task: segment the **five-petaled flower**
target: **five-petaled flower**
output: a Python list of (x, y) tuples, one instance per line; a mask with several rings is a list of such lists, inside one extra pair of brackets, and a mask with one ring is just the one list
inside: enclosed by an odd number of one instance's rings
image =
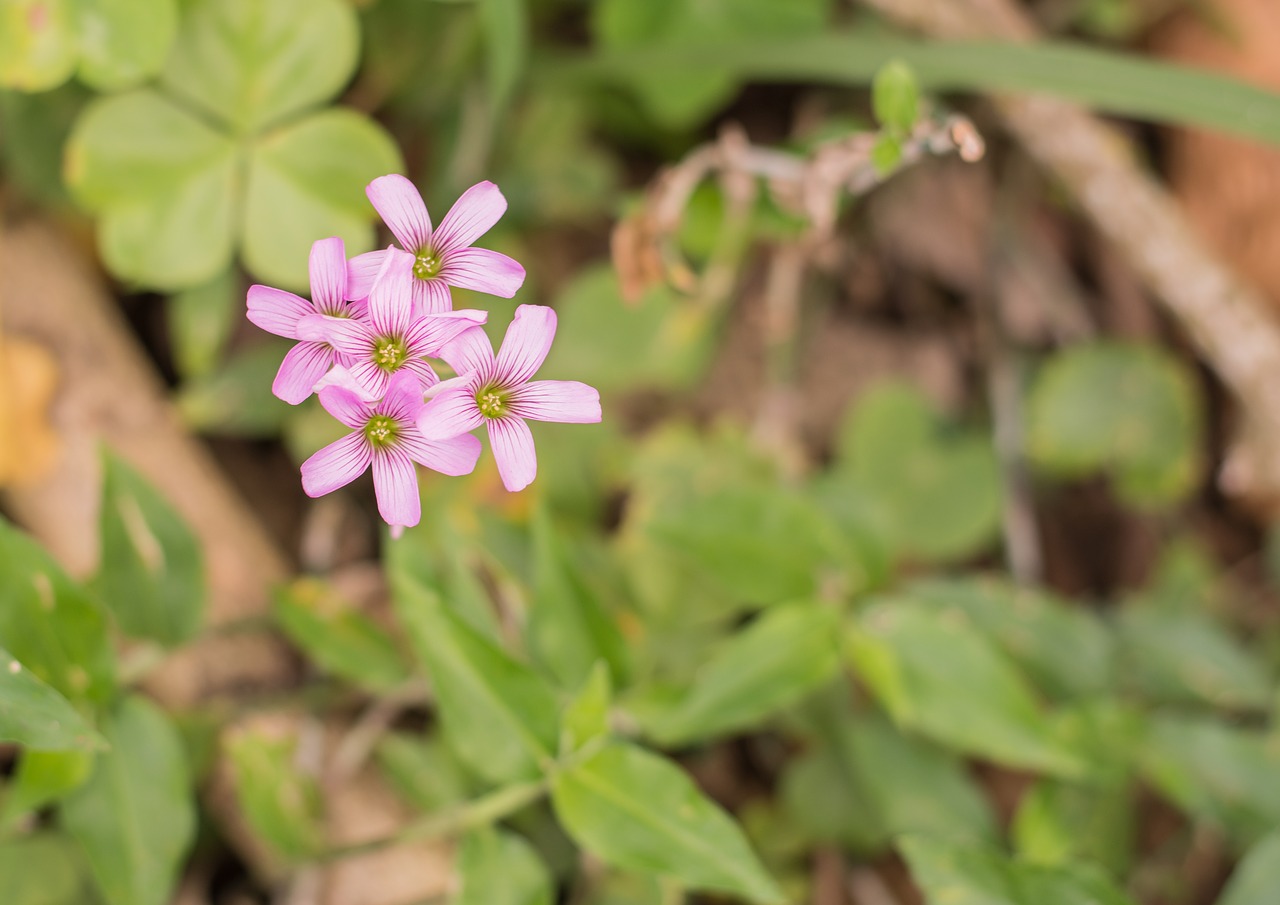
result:
[(450, 285), (509, 298), (519, 290), (525, 278), (525, 268), (504, 253), (470, 246), (498, 221), (507, 208), (506, 200), (495, 184), (485, 181), (472, 186), (458, 199), (435, 230), (419, 190), (403, 176), (393, 174), (374, 179), (366, 189), (368, 197), (401, 246), (352, 258), (348, 296), (356, 300), (369, 290), (385, 256), (405, 257), (412, 272), (411, 289), (415, 312), (426, 314), (452, 310)]
[(380, 515), (392, 528), (416, 526), (422, 513), (414, 462), (447, 475), (462, 475), (472, 472), (480, 454), (480, 441), (471, 434), (428, 440), (417, 429), (415, 421), (423, 405), (423, 388), (416, 373), (403, 370), (390, 380), (385, 397), (376, 402), (368, 402), (351, 389), (334, 383), (319, 390), (320, 405), (352, 431), (314, 454), (301, 465), (303, 491), (315, 498), (349, 484), (372, 466), (375, 492)]
[(291, 404), (299, 404), (311, 395), (314, 387), (335, 364), (346, 364), (345, 360), (323, 337), (301, 336), (299, 324), (307, 318), (321, 317), (344, 322), (356, 323), (362, 309), (346, 302), (347, 264), (343, 240), (335, 237), (314, 242), (308, 259), (312, 300), (308, 301), (290, 292), (256, 284), (249, 288), (247, 296), (248, 320), (266, 331), (283, 337), (302, 340), (285, 355), (272, 386), (273, 394)]
[(460, 375), (439, 385), (417, 418), (420, 431), (427, 439), (456, 436), (485, 424), (504, 485), (510, 491), (519, 491), (531, 483), (536, 473), (536, 451), (526, 419), (573, 423), (593, 423), (602, 420), (598, 390), (581, 382), (553, 380), (531, 381), (549, 351), (556, 329), (556, 312), (544, 306), (520, 305), (496, 356), (484, 330), (471, 329), (443, 348), (440, 354)]
[(300, 337), (329, 345), (345, 358), (346, 368), (371, 400), (385, 394), (391, 376), (403, 369), (416, 374), (424, 388), (435, 385), (439, 378), (425, 357), (437, 355), (443, 345), (463, 332), (486, 321), (488, 313), (476, 310), (448, 311), (425, 315), (413, 309), (410, 286), (410, 261), (403, 256), (386, 255), (368, 297), (367, 316), (361, 319), (337, 317), (325, 314), (312, 314), (298, 321), (297, 330)]

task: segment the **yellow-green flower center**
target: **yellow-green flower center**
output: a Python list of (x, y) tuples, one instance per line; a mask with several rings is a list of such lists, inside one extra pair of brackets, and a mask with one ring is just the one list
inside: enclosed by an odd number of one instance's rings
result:
[(500, 388), (490, 385), (479, 390), (476, 395), (476, 402), (482, 415), (488, 419), (501, 418), (505, 414), (509, 401), (509, 394)]
[(427, 280), (435, 277), (439, 272), (442, 266), (442, 262), (439, 256), (429, 247), (418, 250), (413, 267), (414, 276), (422, 280)]
[(403, 340), (398, 337), (379, 337), (374, 341), (373, 357), (374, 362), (384, 371), (393, 372), (400, 368), (405, 362), (408, 356), (408, 351)]
[(373, 415), (366, 424), (364, 428), (364, 434), (368, 442), (376, 449), (383, 449), (393, 444), (397, 438), (398, 428), (398, 423), (394, 418), (384, 415)]

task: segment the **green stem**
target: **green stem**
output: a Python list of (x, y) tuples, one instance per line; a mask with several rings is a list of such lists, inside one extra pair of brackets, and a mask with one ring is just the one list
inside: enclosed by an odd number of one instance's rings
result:
[(317, 860), (326, 862), (359, 855), (410, 842), (458, 836), (470, 830), (492, 824), (507, 817), (543, 797), (548, 789), (547, 780), (512, 785), (453, 808), (421, 818), (408, 824), (390, 836), (332, 849), (320, 855)]

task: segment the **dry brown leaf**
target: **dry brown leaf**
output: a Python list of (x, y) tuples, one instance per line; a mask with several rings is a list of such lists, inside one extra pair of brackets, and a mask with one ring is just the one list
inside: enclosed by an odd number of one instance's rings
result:
[(61, 450), (60, 440), (51, 423), (50, 409), (60, 373), (56, 360), (46, 347), (26, 339), (0, 334), (0, 486), (22, 485), (42, 478), (52, 469)]

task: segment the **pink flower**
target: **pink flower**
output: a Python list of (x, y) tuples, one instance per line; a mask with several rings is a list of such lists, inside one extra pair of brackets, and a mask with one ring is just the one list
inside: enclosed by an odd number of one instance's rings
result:
[(528, 487), (536, 475), (536, 452), (526, 419), (573, 423), (593, 423), (602, 420), (598, 390), (577, 381), (530, 381), (548, 353), (556, 330), (556, 313), (546, 306), (520, 305), (496, 356), (484, 330), (470, 329), (442, 349), (441, 355), (461, 376), (440, 384), (417, 418), (421, 434), (428, 439), (458, 436), (485, 423), (503, 483), (510, 492)]
[(361, 319), (342, 318), (323, 314), (311, 314), (298, 321), (297, 330), (301, 338), (328, 344), (342, 356), (351, 375), (370, 399), (380, 398), (386, 391), (391, 376), (403, 369), (416, 374), (424, 388), (438, 383), (438, 377), (424, 357), (437, 355), (442, 346), (462, 333), (487, 319), (487, 312), (474, 310), (450, 311), (427, 315), (415, 311), (411, 300), (412, 260), (406, 256), (387, 254), (369, 293), (366, 317)]
[(345, 321), (360, 317), (360, 309), (347, 304), (345, 290), (348, 277), (343, 239), (334, 237), (314, 242), (308, 259), (312, 300), (308, 301), (292, 293), (262, 285), (250, 286), (247, 296), (247, 316), (250, 321), (268, 332), (288, 338), (302, 340), (286, 354), (272, 386), (273, 394), (291, 404), (299, 404), (311, 395), (314, 387), (335, 363), (344, 363), (329, 343), (315, 337), (299, 335), (299, 323), (306, 318), (320, 316)]
[[(487, 181), (474, 185), (459, 198), (435, 230), (419, 190), (404, 176), (393, 174), (374, 179), (365, 190), (371, 202), (390, 229), (411, 262), (413, 303), (415, 311), (425, 314), (449, 311), (452, 307), (449, 285), (509, 298), (521, 287), (526, 270), (511, 257), (492, 250), (470, 247), (497, 222), (508, 207), (497, 186)], [(384, 257), (402, 252), (391, 249), (367, 253), (352, 259), (346, 298), (359, 299), (367, 295)]]
[(415, 373), (404, 370), (390, 379), (385, 398), (373, 404), (343, 386), (329, 385), (319, 391), (320, 404), (353, 432), (316, 452), (301, 465), (303, 491), (316, 498), (351, 483), (372, 465), (375, 490), (380, 515), (391, 526), (413, 527), (420, 521), (421, 507), (414, 461), (449, 476), (471, 473), (480, 455), (480, 441), (472, 435), (425, 439), (414, 423), (423, 405), (421, 383)]

